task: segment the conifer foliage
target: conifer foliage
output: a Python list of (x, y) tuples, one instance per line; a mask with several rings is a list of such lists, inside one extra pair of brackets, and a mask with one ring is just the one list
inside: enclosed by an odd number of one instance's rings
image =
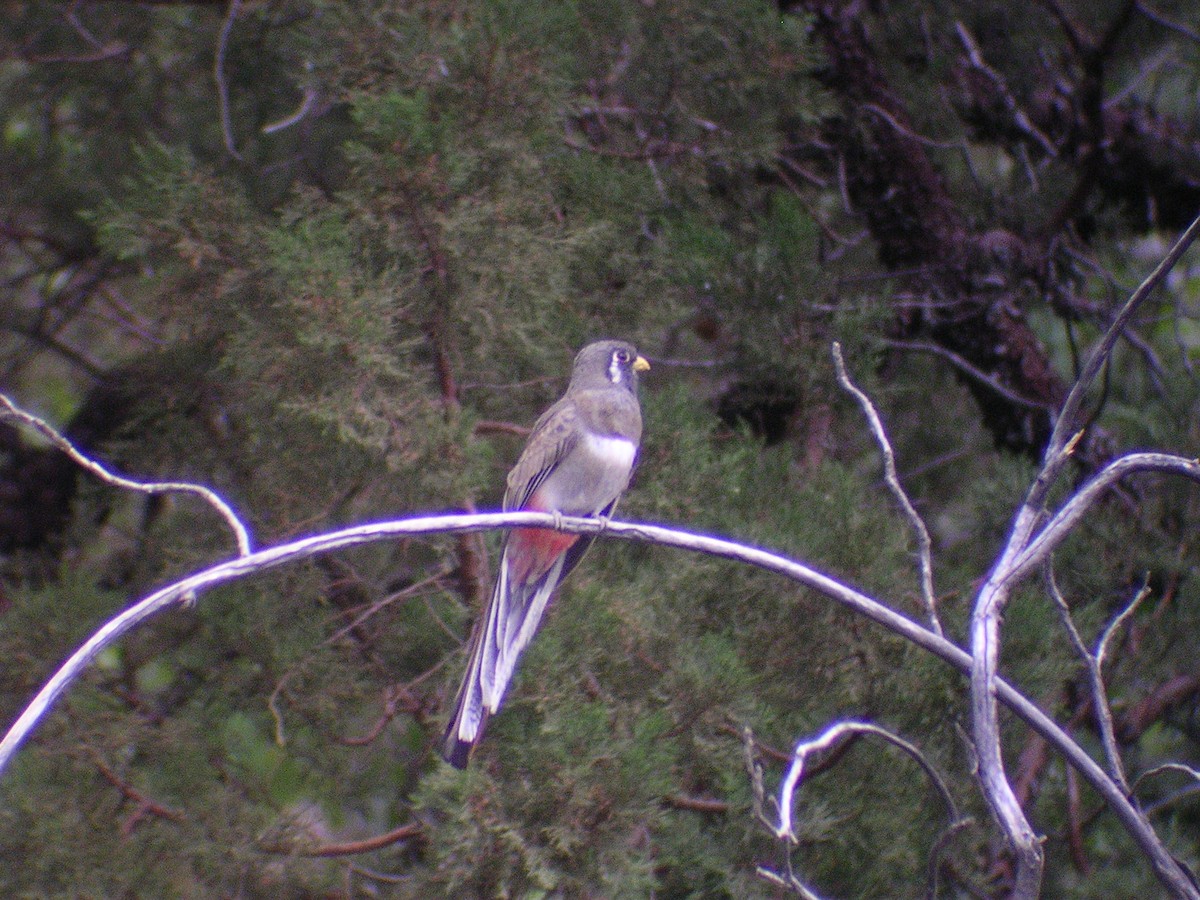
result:
[[(1114, 315), (1200, 210), (1197, 5), (1186, 2), (861, 4), (836, 0), (582, 0), (54, 2), (10, 4), (0, 27), (0, 392), (53, 423), (80, 451), (133, 478), (201, 482), (233, 505), (261, 548), (358, 522), (498, 508), (506, 474), (537, 414), (562, 393), (574, 351), (596, 337), (629, 338), (648, 357), (641, 461), (616, 516), (724, 536), (797, 559), (931, 628), (931, 599), (946, 640), (971, 652), (979, 594), (1054, 437), (1067, 394)], [(108, 647), (0, 775), (0, 892), (5, 896), (777, 897), (1003, 896), (1029, 875), (976, 775), (979, 752), (970, 679), (939, 658), (814, 591), (730, 560), (602, 537), (560, 593), (466, 773), (446, 767), (433, 752), (496, 561), (497, 533), (404, 539), (322, 556), (223, 586)], [(1200, 641), (1200, 493), (1179, 475), (1138, 473), (1109, 491), (1004, 605), (1000, 674), (1123, 780), (1171, 856), (1198, 866), (1195, 779)], [(124, 606), (233, 552), (224, 522), (190, 497), (135, 494), (93, 480), (51, 446), (0, 420), (0, 723), (6, 728), (64, 657)], [(1080, 411), (1070, 461), (1041, 504), (1049, 513), (1117, 456), (1136, 449), (1197, 456), (1197, 267), (1189, 254), (1127, 323)], [(1021, 720), (1003, 712), (999, 739), (1013, 796), (1045, 846), (1039, 890), (1056, 897), (1157, 896), (1165, 882), (1105, 799)], [(798, 742), (848, 720), (873, 723), (898, 741), (859, 731), (816, 757), (791, 806), (794, 840), (780, 840), (772, 801)], [(879, 438), (830, 357), (834, 341), (885, 429), (909, 511), (883, 476)], [(922, 579), (915, 515), (928, 527), (931, 577)]]

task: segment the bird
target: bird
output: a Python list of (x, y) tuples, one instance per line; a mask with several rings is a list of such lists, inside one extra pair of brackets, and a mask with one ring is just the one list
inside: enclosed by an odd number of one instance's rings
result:
[[(559, 515), (608, 518), (630, 482), (639, 450), (642, 428), (637, 376), (651, 367), (630, 342), (604, 339), (587, 345), (576, 355), (567, 392), (540, 416), (507, 480), (503, 511), (536, 510)], [(549, 529), (517, 528), (506, 534), (491, 598), (473, 631), (467, 665), (439, 750), (445, 761), (464, 770), (490, 716), (498, 711), (519, 657), (533, 638), (555, 589), (581, 560), (594, 538)]]

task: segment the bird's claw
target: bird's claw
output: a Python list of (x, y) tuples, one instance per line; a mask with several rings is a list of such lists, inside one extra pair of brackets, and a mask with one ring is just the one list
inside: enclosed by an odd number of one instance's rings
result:
[(552, 510), (553, 522), (553, 526), (556, 531), (563, 531), (563, 517), (560, 511), (556, 510)]

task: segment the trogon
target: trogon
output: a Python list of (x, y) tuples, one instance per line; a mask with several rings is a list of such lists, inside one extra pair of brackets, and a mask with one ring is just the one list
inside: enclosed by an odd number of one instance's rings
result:
[[(639, 374), (651, 367), (629, 342), (607, 340), (589, 344), (578, 353), (566, 393), (537, 420), (525, 447), (508, 477), (503, 510), (533, 510), (588, 517), (610, 515), (631, 477), (639, 447), (642, 424), (637, 392)], [(497, 712), (518, 660), (534, 635), (555, 589), (581, 559), (593, 538), (548, 529), (518, 528), (508, 533), (503, 545), (499, 570), (488, 606), (473, 631), (468, 665), (439, 751), (453, 766), (464, 769), (490, 715)]]

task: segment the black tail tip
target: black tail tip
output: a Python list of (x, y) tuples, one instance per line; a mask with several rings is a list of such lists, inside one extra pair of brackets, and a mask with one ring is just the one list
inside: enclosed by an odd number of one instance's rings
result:
[(445, 761), (459, 770), (465, 770), (469, 762), (471, 754), (474, 748), (474, 743), (464, 741), (449, 735), (443, 742), (440, 748), (440, 752)]

